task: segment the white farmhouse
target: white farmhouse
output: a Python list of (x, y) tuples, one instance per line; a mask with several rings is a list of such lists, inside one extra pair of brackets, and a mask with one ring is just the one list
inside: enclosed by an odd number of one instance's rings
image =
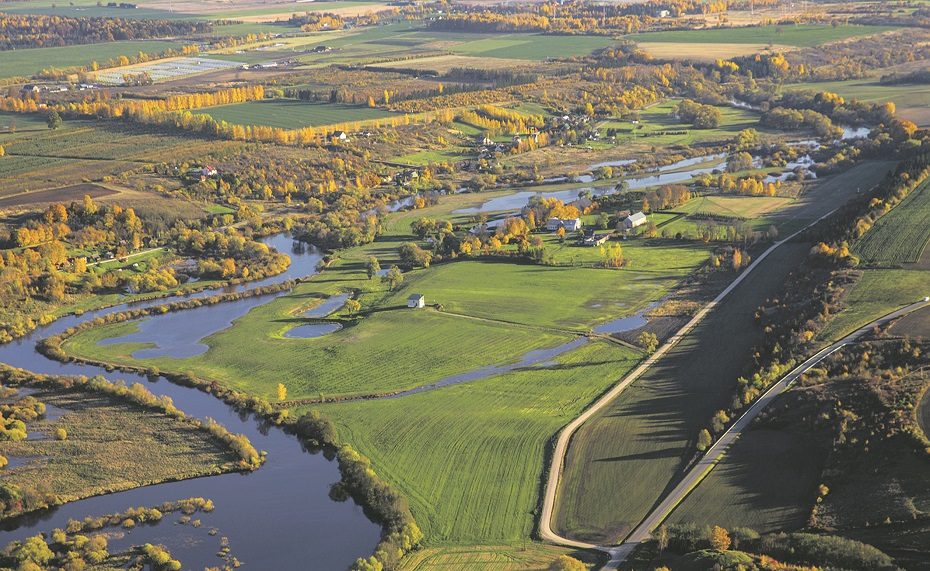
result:
[(410, 308), (420, 309), (425, 307), (425, 296), (421, 294), (413, 294), (408, 297), (407, 303), (407, 307)]
[(576, 232), (582, 227), (580, 218), (568, 219), (550, 218), (546, 224), (547, 231), (556, 231), (560, 228), (564, 228), (566, 232)]

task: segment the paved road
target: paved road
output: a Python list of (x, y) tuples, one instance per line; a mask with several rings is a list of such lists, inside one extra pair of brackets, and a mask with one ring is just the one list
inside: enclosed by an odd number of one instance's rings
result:
[(754, 269), (778, 247), (791, 240), (833, 213), (835, 208), (796, 232), (775, 243), (762, 253), (719, 294), (650, 356), (622, 379), (580, 415), (562, 429), (558, 435), (554, 449), (543, 498), (539, 533), (543, 540), (561, 545), (586, 549), (596, 549), (611, 553), (613, 562), (613, 551), (623, 547), (606, 547), (562, 537), (553, 531), (551, 525), (554, 506), (558, 491), (559, 480), (563, 471), (565, 458), (571, 438), (578, 428), (612, 401), (659, 359), (673, 347), (746, 278), (751, 274)]
[(860, 337), (877, 326), (883, 325), (890, 321), (919, 309), (930, 306), (930, 301), (925, 299), (886, 315), (864, 326), (836, 342), (822, 349), (794, 369), (773, 385), (742, 414), (705, 454), (701, 460), (687, 472), (683, 479), (672, 491), (632, 532), (621, 545), (608, 550), (612, 559), (603, 569), (616, 569), (640, 543), (649, 539), (651, 532), (661, 524), (675, 508), (706, 476), (722, 458), (731, 445), (735, 442), (755, 418), (780, 395), (788, 389), (801, 375), (844, 346), (854, 342)]

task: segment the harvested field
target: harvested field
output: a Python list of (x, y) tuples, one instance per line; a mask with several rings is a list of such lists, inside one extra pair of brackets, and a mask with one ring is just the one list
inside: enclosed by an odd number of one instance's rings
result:
[(700, 43), (678, 42), (642, 42), (640, 47), (654, 57), (660, 59), (685, 60), (703, 62), (712, 62), (717, 59), (727, 59), (739, 56), (749, 55), (766, 51), (781, 52), (787, 51), (794, 48), (784, 45), (775, 45), (763, 43)]
[(92, 183), (83, 183), (66, 187), (31, 192), (0, 198), (0, 209), (53, 202), (67, 203), (73, 201), (79, 201), (86, 195), (96, 198), (116, 194), (114, 190)]
[[(314, 11), (324, 10), (329, 13), (350, 17), (380, 12), (391, 9), (390, 5), (383, 3), (353, 2), (314, 2), (301, 5), (302, 11), (306, 11), (315, 5), (328, 5), (324, 8), (318, 6)], [(297, 10), (290, 9), (268, 13), (264, 13), (241, 15), (236, 15), (234, 19), (245, 22), (271, 22), (289, 19)]]
[(925, 308), (903, 317), (892, 325), (889, 329), (890, 333), (901, 336), (930, 338), (930, 311)]
[(887, 26), (874, 26), (848, 25), (838, 26), (806, 24), (802, 25), (778, 25), (731, 27), (727, 26), (696, 30), (663, 31), (634, 34), (626, 37), (640, 43), (653, 42), (691, 43), (695, 47), (707, 44), (732, 44), (736, 43), (751, 44), (769, 43), (774, 44), (807, 47), (854, 37), (871, 35), (895, 29)]
[(487, 58), (457, 55), (441, 55), (409, 60), (402, 60), (369, 66), (370, 68), (391, 70), (400, 69), (412, 69), (444, 73), (454, 68), (494, 69), (513, 69), (517, 67), (522, 68), (526, 66), (526, 61), (513, 59), (499, 58)]

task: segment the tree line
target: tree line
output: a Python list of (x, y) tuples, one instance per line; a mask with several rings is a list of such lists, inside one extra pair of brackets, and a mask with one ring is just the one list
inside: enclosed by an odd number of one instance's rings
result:
[(0, 51), (27, 48), (39, 48), (120, 41), (183, 36), (208, 33), (212, 30), (212, 24), (207, 21), (185, 20), (131, 19), (102, 17), (80, 18), (56, 15), (0, 13)]

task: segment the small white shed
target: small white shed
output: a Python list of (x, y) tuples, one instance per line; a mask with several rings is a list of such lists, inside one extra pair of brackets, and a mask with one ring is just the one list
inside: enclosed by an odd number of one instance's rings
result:
[(425, 308), (425, 296), (421, 294), (413, 294), (408, 297), (407, 306), (409, 308)]

